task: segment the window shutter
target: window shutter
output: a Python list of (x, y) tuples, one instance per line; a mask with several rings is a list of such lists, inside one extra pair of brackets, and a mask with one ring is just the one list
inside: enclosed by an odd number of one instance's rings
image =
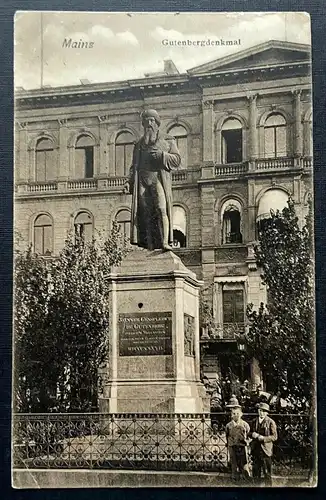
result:
[(243, 290), (223, 290), (223, 323), (244, 323), (244, 297)]

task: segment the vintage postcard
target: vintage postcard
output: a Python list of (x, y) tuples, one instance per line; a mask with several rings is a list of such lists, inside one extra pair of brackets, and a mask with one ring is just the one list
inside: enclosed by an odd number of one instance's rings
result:
[(310, 17), (304, 12), (252, 13), (142, 13), (19, 11), (15, 17), (15, 77), (14, 342), (12, 444), (12, 483), (15, 488), (125, 487), (317, 486), (314, 288), (312, 102)]

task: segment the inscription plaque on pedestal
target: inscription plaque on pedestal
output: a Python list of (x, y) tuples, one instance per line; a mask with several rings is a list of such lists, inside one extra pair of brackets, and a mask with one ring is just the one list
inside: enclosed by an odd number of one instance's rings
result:
[(138, 356), (161, 355), (172, 355), (172, 312), (153, 312), (150, 313), (119, 314), (119, 356)]

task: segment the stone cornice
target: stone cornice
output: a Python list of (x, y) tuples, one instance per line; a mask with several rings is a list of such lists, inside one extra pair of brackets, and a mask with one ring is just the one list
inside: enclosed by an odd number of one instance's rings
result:
[(290, 74), (295, 76), (299, 71), (300, 75), (310, 73), (310, 64), (308, 60), (298, 63), (287, 63), (275, 65), (269, 65), (258, 67), (224, 71), (220, 70), (198, 75), (194, 74), (184, 74), (167, 77), (159, 77), (120, 82), (107, 83), (45, 89), (21, 90), (16, 92), (15, 96), (18, 106), (22, 104), (34, 106), (45, 101), (50, 106), (61, 106), (67, 103), (97, 100), (125, 99), (126, 98), (143, 100), (145, 91), (149, 94), (157, 94), (187, 91), (198, 91), (198, 85), (202, 88), (213, 83), (226, 85), (233, 84), (235, 80), (239, 83), (256, 78), (259, 74), (260, 81), (277, 78), (284, 79)]
[(117, 273), (111, 273), (107, 275), (107, 280), (113, 282), (147, 282), (151, 281), (155, 282), (160, 281), (174, 281), (179, 278), (183, 279), (185, 282), (189, 283), (195, 287), (199, 288), (203, 286), (204, 282), (196, 278), (194, 273), (190, 271), (177, 270), (165, 273), (153, 272), (147, 273), (143, 273), (135, 272), (131, 274), (125, 274), (121, 275)]

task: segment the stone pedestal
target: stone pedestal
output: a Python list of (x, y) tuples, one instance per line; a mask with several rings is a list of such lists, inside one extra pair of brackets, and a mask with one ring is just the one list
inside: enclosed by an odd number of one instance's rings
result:
[(110, 352), (107, 373), (107, 383), (100, 404), (100, 411), (114, 413), (192, 413), (205, 411), (204, 405), (205, 391), (200, 379), (199, 324), (199, 289), (202, 283), (197, 280), (195, 274), (185, 267), (179, 257), (170, 251), (136, 249), (131, 251), (120, 267), (113, 269), (109, 277), (111, 309), (110, 328)]

